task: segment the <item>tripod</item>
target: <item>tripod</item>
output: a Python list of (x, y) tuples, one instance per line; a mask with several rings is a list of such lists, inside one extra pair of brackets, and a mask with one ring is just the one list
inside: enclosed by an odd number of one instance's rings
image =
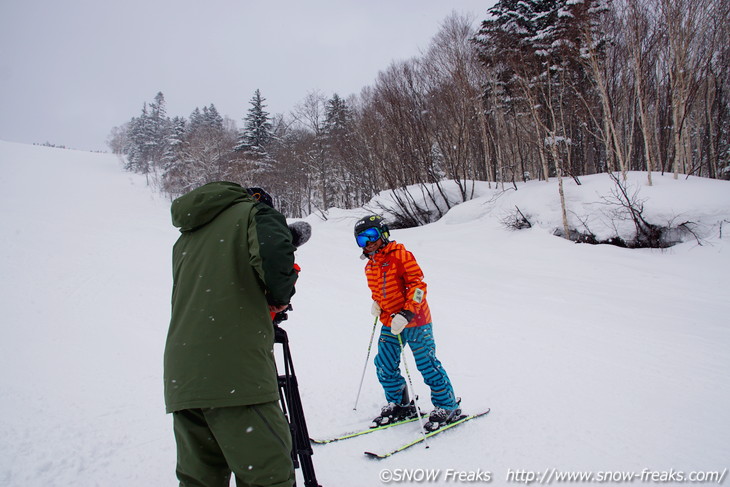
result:
[[(291, 454), (294, 467), (302, 469), (305, 487), (321, 487), (317, 481), (311, 457), (313, 454), (307, 428), (298, 387), (298, 384), (294, 370), (286, 331), (277, 325), (281, 320), (274, 320), (275, 342), (281, 344), (283, 349), (284, 375), (278, 375), (278, 382), (282, 409), (289, 423), (292, 439), (292, 450)], [(281, 319), (286, 319), (285, 313)]]

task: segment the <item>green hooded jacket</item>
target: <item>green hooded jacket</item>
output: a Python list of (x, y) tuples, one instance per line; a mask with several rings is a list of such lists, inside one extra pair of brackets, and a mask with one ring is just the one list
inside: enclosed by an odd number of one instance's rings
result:
[(267, 305), (287, 305), (293, 293), (296, 276), (294, 269), (294, 248), (285, 218), (271, 207), (256, 201), (241, 186), (234, 183), (217, 182), (207, 184), (188, 193), (173, 201), (171, 209), (173, 225), (180, 228), (181, 234), (173, 249), (173, 281), (171, 318), (164, 355), (164, 381), (166, 409), (168, 413), (184, 409), (249, 405), (279, 400), (275, 359), (273, 351), (274, 337), (272, 321)]

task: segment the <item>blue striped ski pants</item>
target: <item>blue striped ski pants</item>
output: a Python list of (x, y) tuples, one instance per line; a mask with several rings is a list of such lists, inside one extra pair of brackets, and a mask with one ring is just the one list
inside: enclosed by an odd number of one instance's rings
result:
[[(451, 410), (457, 407), (457, 403), (449, 377), (435, 354), (435, 346), (431, 323), (423, 326), (405, 328), (400, 334), (404, 346), (410, 346), (416, 362), (416, 367), (422, 375), (425, 383), (431, 388), (431, 399), (433, 406)], [(406, 383), (400, 371), (401, 350), (398, 336), (391, 333), (389, 327), (382, 326), (378, 347), (378, 353), (374, 361), (378, 378), (384, 390), (387, 402), (401, 404)]]

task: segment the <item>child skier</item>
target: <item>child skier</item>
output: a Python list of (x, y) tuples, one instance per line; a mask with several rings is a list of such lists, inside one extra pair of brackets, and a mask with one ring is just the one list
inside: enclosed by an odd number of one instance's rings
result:
[(414, 256), (402, 244), (389, 240), (389, 229), (380, 215), (369, 215), (357, 222), (354, 231), (357, 244), (363, 249), (362, 258), (368, 260), (365, 269), (368, 285), (372, 294), (372, 314), (380, 319), (382, 325), (375, 364), (378, 378), (384, 390), (387, 404), (373, 421), (373, 427), (388, 424), (417, 415), (414, 402), (409, 400), (405, 381), (399, 370), (401, 346), (409, 345), (414, 355), (417, 367), (431, 391), (431, 401), (434, 407), (426, 424), (426, 430), (434, 430), (459, 418), (461, 411), (448, 376), (441, 363), (436, 357), (430, 312), (426, 298), (426, 284), (423, 280), (423, 274)]

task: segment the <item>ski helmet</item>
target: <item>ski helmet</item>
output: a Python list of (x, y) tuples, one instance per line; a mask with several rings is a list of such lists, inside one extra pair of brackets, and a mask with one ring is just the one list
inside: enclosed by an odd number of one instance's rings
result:
[[(364, 247), (370, 241), (374, 241), (378, 239), (382, 239), (383, 243), (388, 243), (389, 235), (389, 230), (385, 221), (381, 216), (373, 214), (363, 217), (355, 224), (354, 231), (354, 235), (360, 247)], [(367, 231), (371, 229), (374, 231), (368, 232), (372, 235), (367, 235)]]

